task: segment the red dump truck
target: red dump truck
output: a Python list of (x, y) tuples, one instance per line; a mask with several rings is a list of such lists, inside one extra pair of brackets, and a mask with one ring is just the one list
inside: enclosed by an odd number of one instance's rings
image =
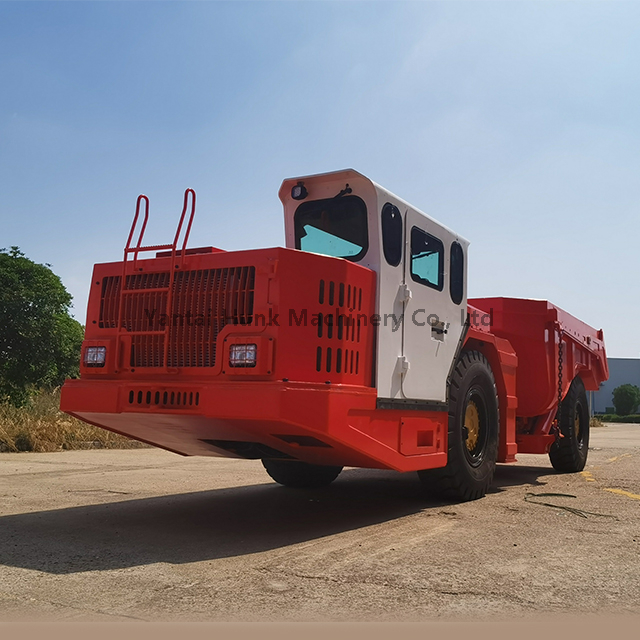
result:
[(348, 170), (285, 180), (280, 190), (285, 216), (286, 247), (228, 252), (212, 247), (186, 248), (195, 212), (195, 192), (188, 190), (173, 243), (159, 246), (143, 245), (149, 216), (149, 199), (140, 195), (122, 261), (95, 265), (91, 284), (79, 379), (67, 380), (62, 391), (61, 409), (83, 421), (180, 454), (260, 459), (273, 480), (289, 487), (318, 487), (331, 483), (345, 466), (416, 471), (428, 492), (461, 501), (482, 497), (490, 487), (497, 462), (514, 462), (517, 452), (547, 454), (559, 472), (580, 472), (587, 459), (590, 417), (586, 391), (597, 389), (608, 373), (603, 334), (547, 301), (509, 298), (467, 299), (468, 241), (356, 171)]

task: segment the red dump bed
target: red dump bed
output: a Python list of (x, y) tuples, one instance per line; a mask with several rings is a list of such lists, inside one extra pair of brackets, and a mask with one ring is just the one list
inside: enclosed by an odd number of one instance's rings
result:
[(491, 333), (510, 342), (518, 358), (516, 384), (517, 406), (517, 416), (524, 418), (540, 416), (556, 409), (558, 394), (558, 361), (559, 343), (563, 345), (562, 350), (563, 394), (567, 390), (573, 378), (579, 374), (588, 392), (598, 390), (600, 383), (608, 378), (608, 369), (602, 330), (596, 330), (548, 301), (511, 298), (478, 298), (469, 300), (471, 311), (474, 307), (489, 315)]

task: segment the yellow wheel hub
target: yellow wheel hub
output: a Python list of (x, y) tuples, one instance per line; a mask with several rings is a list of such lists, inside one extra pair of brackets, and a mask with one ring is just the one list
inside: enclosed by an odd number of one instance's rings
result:
[(469, 451), (473, 451), (477, 444), (480, 432), (480, 414), (477, 406), (474, 401), (470, 401), (466, 407), (464, 425), (467, 432), (466, 446)]

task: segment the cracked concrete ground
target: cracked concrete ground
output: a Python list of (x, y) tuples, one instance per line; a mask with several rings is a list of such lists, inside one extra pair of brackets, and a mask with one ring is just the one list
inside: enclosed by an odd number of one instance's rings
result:
[[(258, 462), (181, 457), (158, 450), (100, 451), (0, 455), (0, 619), (129, 620), (367, 620), (488, 619), (562, 613), (640, 614), (640, 425), (611, 425), (593, 431), (588, 466), (583, 474), (557, 475), (545, 456), (520, 455), (516, 465), (499, 465), (494, 490), (482, 500), (463, 504), (445, 504), (423, 499), (416, 476), (368, 470), (346, 470), (331, 487), (317, 491), (293, 491), (272, 484)], [(559, 506), (546, 506), (525, 500), (528, 493), (563, 493), (576, 497), (527, 497)]]

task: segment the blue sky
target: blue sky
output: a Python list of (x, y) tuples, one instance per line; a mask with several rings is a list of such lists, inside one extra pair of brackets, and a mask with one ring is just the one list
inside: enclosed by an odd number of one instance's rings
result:
[(605, 332), (609, 356), (640, 357), (638, 277), (640, 273), (640, 3), (329, 2), (59, 3), (1, 2), (0, 7), (0, 246), (18, 245), (34, 261), (50, 263), (76, 299), (74, 313), (83, 322), (92, 263), (120, 259), (138, 193), (151, 196), (150, 241), (165, 242), (172, 235), (185, 187), (197, 189), (198, 210), (190, 244), (236, 249), (282, 245), (285, 237), (277, 191), (283, 177), (354, 167), (471, 240), (469, 295), (547, 298)]

